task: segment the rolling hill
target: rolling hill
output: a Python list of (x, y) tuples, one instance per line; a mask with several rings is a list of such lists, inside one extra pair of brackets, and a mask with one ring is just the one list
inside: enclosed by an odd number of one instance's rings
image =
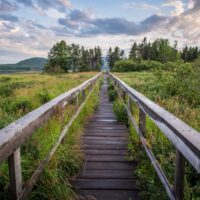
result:
[(28, 59), (24, 60), (23, 60), (15, 64), (0, 64), (0, 71), (41, 71), (43, 68), (47, 60), (47, 59), (40, 57), (35, 57), (31, 58)]

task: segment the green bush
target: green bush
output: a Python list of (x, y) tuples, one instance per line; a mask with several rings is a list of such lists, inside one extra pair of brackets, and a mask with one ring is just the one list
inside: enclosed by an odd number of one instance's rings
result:
[(117, 99), (114, 103), (113, 106), (113, 111), (116, 115), (117, 116), (117, 120), (122, 123), (128, 124), (128, 118), (127, 113), (122, 100)]
[(109, 84), (108, 87), (108, 91), (113, 90), (114, 90), (114, 85), (113, 84)]
[(109, 99), (110, 101), (114, 101), (117, 97), (118, 95), (116, 90), (109, 90), (108, 95), (109, 95)]
[(137, 61), (126, 59), (124, 60), (120, 60), (115, 62), (114, 67), (112, 71), (122, 72), (135, 71), (142, 71), (156, 69), (160, 68), (164, 68), (164, 64), (161, 63), (156, 61), (147, 61), (141, 60)]
[(7, 112), (9, 114), (24, 114), (28, 112), (32, 109), (32, 104), (30, 100), (26, 97), (19, 97), (21, 98), (17, 98), (15, 101), (7, 99), (3, 102), (2, 110), (5, 112)]
[(43, 88), (41, 92), (38, 94), (41, 104), (43, 104), (47, 102), (51, 99), (51, 97), (47, 89), (45, 88)]
[(0, 82), (7, 82), (11, 80), (11, 78), (6, 76), (2, 76), (4, 77), (0, 77)]
[(7, 97), (11, 95), (12, 93), (13, 92), (11, 87), (9, 86), (11, 85), (2, 85), (0, 88), (0, 96)]
[(180, 101), (183, 102), (186, 100), (188, 104), (192, 106), (193, 107), (198, 107), (200, 104), (200, 87), (199, 80), (200, 68), (187, 63), (187, 64), (180, 63), (179, 65), (175, 66), (170, 66), (168, 71), (158, 70), (155, 71), (155, 73), (157, 80), (155, 85), (151, 86), (152, 87), (157, 87), (157, 95), (158, 95), (163, 99), (169, 98), (171, 97), (178, 96)]

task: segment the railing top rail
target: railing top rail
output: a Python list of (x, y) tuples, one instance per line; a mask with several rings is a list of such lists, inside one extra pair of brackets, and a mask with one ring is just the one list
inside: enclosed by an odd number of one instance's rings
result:
[[(161, 124), (164, 124), (167, 128), (166, 132), (167, 131), (171, 131), (182, 141), (184, 145), (180, 146), (175, 137), (173, 143), (181, 152), (182, 152), (184, 156), (186, 156), (188, 161), (193, 165), (198, 172), (200, 172), (200, 133), (175, 116), (164, 109), (143, 95), (132, 88), (113, 74), (109, 73), (112, 78), (117, 82), (120, 84), (120, 85), (129, 95), (144, 111), (149, 116), (157, 121)], [(194, 155), (194, 157), (190, 158), (189, 157), (185, 155), (185, 151), (184, 148), (187, 147)]]
[(64, 106), (66, 101), (78, 93), (83, 90), (89, 85), (95, 81), (101, 74), (101, 71), (100, 73), (96, 75), (92, 78), (86, 81), (80, 85), (64, 93), (45, 104), (36, 109), (10, 124), (4, 128), (0, 130), (0, 163), (3, 161), (12, 154), (14, 150), (18, 148), (26, 139), (30, 137), (32, 133), (46, 121), (55, 111), (58, 106)]

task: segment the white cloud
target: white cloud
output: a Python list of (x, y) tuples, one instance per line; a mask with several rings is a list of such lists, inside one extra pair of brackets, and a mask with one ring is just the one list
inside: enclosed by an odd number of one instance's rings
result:
[[(79, 12), (75, 10), (67, 15), (56, 9), (50, 7), (45, 11), (47, 15), (47, 19), (52, 22), (51, 26), (47, 27), (47, 24), (41, 24), (36, 21), (27, 21), (24, 19), (19, 19), (19, 21), (10, 21), (0, 20), (0, 63), (13, 62), (29, 57), (36, 56), (42, 56), (46, 57), (49, 50), (53, 44), (62, 39), (66, 40), (69, 43), (78, 43), (89, 48), (98, 45), (102, 47), (104, 55), (109, 47), (119, 46), (124, 49), (128, 50), (130, 47), (133, 40), (136, 41), (141, 40), (144, 36), (148, 37), (151, 41), (159, 37), (169, 38), (172, 43), (175, 39), (179, 41), (179, 47), (183, 45), (195, 45), (200, 44), (200, 9), (199, 0), (190, 0), (189, 4), (185, 5), (182, 1), (177, 0), (171, 1), (167, 0), (164, 4), (160, 4), (159, 7), (147, 4), (142, 4), (140, 9), (151, 9), (161, 13), (166, 6), (173, 10), (170, 16), (162, 16), (154, 15), (143, 21), (137, 24), (127, 19), (119, 18), (97, 18), (91, 13), (87, 11)], [(81, 30), (85, 29), (88, 30), (92, 28), (89, 26), (96, 27), (90, 35), (81, 36)], [(63, 18), (63, 25), (52, 23), (58, 18)], [(135, 25), (137, 31), (132, 30)], [(184, 8), (188, 7), (190, 8), (184, 11)], [(141, 31), (142, 28), (145, 31)]]
[(189, 0), (188, 5), (188, 9), (190, 9), (194, 8), (195, 1), (193, 0)]
[[(134, 2), (126, 3), (124, 4), (124, 8), (129, 9), (135, 9), (150, 10), (154, 10), (158, 13), (162, 13), (164, 7), (172, 7), (175, 9), (171, 11), (171, 15), (174, 16), (179, 15), (184, 12), (184, 3), (180, 0), (166, 0), (165, 2), (159, 5), (151, 4), (140, 2)], [(190, 0), (190, 8), (192, 5), (192, 1), (194, 0)]]
[(180, 14), (184, 12), (184, 3), (180, 0), (168, 0), (166, 3), (162, 4), (162, 7), (173, 7), (176, 9), (172, 11), (171, 10), (171, 15), (174, 16), (180, 15)]
[(160, 8), (161, 7), (152, 4), (144, 3), (140, 3), (132, 2), (130, 3), (126, 3), (124, 4), (124, 8), (129, 9), (137, 9), (140, 8), (138, 9), (149, 10), (159, 10)]
[(46, 10), (46, 15), (53, 18), (58, 19), (56, 18), (61, 18), (65, 16), (65, 13), (60, 12), (55, 9), (50, 8), (47, 12)]
[(61, 2), (59, 3), (66, 7), (71, 7), (71, 1), (69, 0), (58, 0), (58, 2)]

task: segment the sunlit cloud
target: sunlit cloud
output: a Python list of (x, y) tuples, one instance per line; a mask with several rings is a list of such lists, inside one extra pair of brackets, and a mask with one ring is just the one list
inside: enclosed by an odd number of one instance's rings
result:
[(53, 1), (47, 0), (43, 1), (35, 0), (0, 0), (0, 53), (0, 63), (13, 62), (29, 57), (38, 56), (42, 56), (46, 57), (49, 49), (54, 43), (63, 39), (70, 43), (78, 43), (89, 48), (98, 45), (102, 47), (104, 55), (110, 46), (114, 47), (117, 45), (128, 51), (133, 41), (138, 41), (146, 36), (151, 40), (162, 37), (169, 38), (172, 43), (175, 39), (179, 41), (179, 47), (186, 45), (197, 45), (200, 41), (200, 0), (189, 0), (188, 2), (177, 0), (160, 0), (160, 4), (151, 4), (147, 1), (133, 1), (129, 4), (122, 2), (120, 8), (123, 13), (125, 4), (127, 9), (134, 9), (134, 7), (145, 13), (151, 9), (151, 14), (140, 20), (136, 17), (122, 16), (120, 12), (111, 16), (104, 16), (104, 9), (101, 15), (95, 12), (95, 8), (93, 9), (88, 5), (85, 9), (73, 6), (73, 1), (63, 0), (57, 0)]

